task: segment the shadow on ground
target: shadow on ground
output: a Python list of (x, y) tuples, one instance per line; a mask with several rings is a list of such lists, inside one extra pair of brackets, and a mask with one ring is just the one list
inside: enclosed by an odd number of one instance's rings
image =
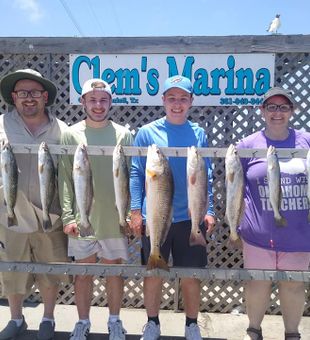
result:
[[(19, 340), (35, 340), (36, 338), (37, 331), (29, 330), (26, 331), (16, 339)], [(88, 338), (88, 340), (108, 340), (108, 334), (91, 333)], [(54, 340), (65, 340), (69, 339), (70, 332), (55, 332), (55, 335)], [(183, 337), (182, 337), (161, 336), (161, 340), (177, 340), (184, 339), (184, 337)], [(137, 335), (126, 335), (126, 340), (139, 340), (141, 336)], [(206, 340), (228, 340), (225, 338), (203, 338)]]

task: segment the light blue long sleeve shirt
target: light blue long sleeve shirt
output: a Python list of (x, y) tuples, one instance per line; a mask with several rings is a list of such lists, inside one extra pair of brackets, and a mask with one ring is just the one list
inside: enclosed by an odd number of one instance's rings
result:
[[(140, 128), (135, 138), (134, 146), (146, 147), (155, 143), (159, 147), (186, 147), (191, 146), (204, 147), (208, 147), (206, 136), (204, 131), (197, 123), (193, 123), (187, 120), (183, 125), (174, 125), (167, 121), (165, 117), (159, 119)], [(186, 157), (169, 157), (168, 160), (173, 175), (174, 183), (173, 212), (173, 223), (185, 221), (190, 219), (188, 212), (187, 184), (186, 165)], [(146, 208), (145, 185), (145, 177), (146, 157), (132, 156), (132, 164), (130, 178), (131, 204), (131, 210), (141, 209), (144, 220), (145, 218)], [(206, 214), (214, 216), (213, 205), (212, 180), (212, 170), (210, 160), (205, 157), (206, 166), (208, 173), (208, 183), (209, 205)]]

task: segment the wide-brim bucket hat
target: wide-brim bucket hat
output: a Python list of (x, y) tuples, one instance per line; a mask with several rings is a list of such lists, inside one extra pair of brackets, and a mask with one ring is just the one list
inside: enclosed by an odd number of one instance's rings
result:
[(13, 72), (3, 77), (0, 81), (0, 93), (3, 99), (7, 104), (14, 105), (14, 102), (12, 97), (12, 93), (14, 90), (15, 85), (17, 81), (27, 79), (36, 81), (42, 85), (44, 89), (48, 92), (48, 99), (46, 105), (47, 107), (53, 104), (55, 100), (57, 92), (57, 89), (54, 83), (47, 79), (42, 76), (38, 71), (31, 69), (21, 69)]

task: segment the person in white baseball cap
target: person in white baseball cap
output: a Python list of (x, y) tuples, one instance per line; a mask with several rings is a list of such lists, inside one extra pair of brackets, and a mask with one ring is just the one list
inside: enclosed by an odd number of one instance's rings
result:
[[(59, 168), (59, 183), (60, 199), (63, 210), (63, 216), (64, 232), (69, 235), (68, 250), (68, 256), (73, 257), (77, 263), (96, 263), (98, 258), (100, 263), (119, 264), (128, 260), (128, 244), (127, 237), (119, 227), (119, 219), (115, 204), (115, 197), (113, 184), (112, 157), (96, 156), (89, 156), (92, 174), (94, 198), (89, 218), (93, 234), (89, 236), (83, 235), (83, 229), (79, 225), (79, 215), (75, 209), (74, 188), (72, 178), (72, 156), (64, 155), (61, 160)], [(108, 115), (112, 104), (112, 94), (110, 86), (103, 79), (87, 79), (82, 88), (80, 101), (86, 114), (86, 119), (70, 127), (68, 131), (62, 136), (62, 143), (66, 145), (76, 145), (82, 143), (86, 145), (114, 146), (118, 144), (125, 145), (132, 145), (133, 137), (128, 129), (108, 119)], [(91, 324), (89, 316), (93, 287), (93, 276), (76, 275), (75, 280), (75, 300), (77, 307), (79, 319), (69, 339), (87, 339)], [(106, 278), (106, 290), (110, 315), (108, 320), (109, 340), (124, 340), (126, 332), (119, 317), (123, 294), (123, 278), (119, 276)]]

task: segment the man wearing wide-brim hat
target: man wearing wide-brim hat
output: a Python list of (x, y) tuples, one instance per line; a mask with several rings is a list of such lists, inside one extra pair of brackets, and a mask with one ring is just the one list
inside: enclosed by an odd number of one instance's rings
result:
[[(4, 203), (4, 188), (0, 187), (0, 240), (3, 248), (0, 254), (0, 261), (25, 262), (63, 262), (67, 261), (66, 237), (62, 230), (61, 213), (58, 198), (55, 194), (46, 218), (43, 213), (39, 187), (38, 164), (38, 154), (24, 153), (16, 154), (15, 157), (18, 169), (16, 204), (12, 203), (11, 211)], [(59, 144), (61, 132), (67, 128), (66, 124), (47, 111), (46, 107), (52, 105), (55, 99), (57, 91), (56, 86), (37, 71), (30, 69), (22, 69), (11, 73), (3, 77), (0, 81), (0, 93), (3, 101), (8, 104), (13, 105), (13, 110), (0, 116), (0, 139), (10, 143), (14, 153), (14, 144), (34, 144), (38, 145), (44, 142), (48, 144)], [(11, 313), (11, 319), (8, 324), (0, 333), (0, 340), (15, 338), (27, 329), (27, 324), (22, 313), (23, 301), (36, 281), (44, 304), (44, 315), (36, 338), (42, 340), (54, 338), (54, 310), (60, 282), (68, 282), (67, 276), (13, 272), (2, 272), (1, 277), (2, 296), (7, 296)], [(57, 160), (54, 156), (54, 165), (57, 166)], [(2, 175), (5, 170), (2, 166)]]

